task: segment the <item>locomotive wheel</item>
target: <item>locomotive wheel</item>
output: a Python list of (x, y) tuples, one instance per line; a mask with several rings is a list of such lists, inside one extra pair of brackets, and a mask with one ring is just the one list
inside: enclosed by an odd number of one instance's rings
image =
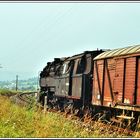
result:
[(80, 110), (78, 108), (76, 109), (77, 108), (73, 109), (73, 113), (76, 117), (77, 116)]
[(64, 107), (64, 111), (66, 114), (71, 113), (72, 113), (73, 108), (72, 104), (68, 104), (70, 105), (65, 105)]

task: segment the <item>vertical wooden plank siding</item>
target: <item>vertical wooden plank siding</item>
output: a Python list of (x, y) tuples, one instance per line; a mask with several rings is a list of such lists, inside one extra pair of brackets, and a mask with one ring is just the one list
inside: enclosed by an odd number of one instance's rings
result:
[(125, 80), (124, 77), (124, 61), (126, 60), (122, 59), (117, 59), (116, 62), (116, 67), (115, 76), (113, 88), (113, 92), (115, 95), (115, 99), (117, 103), (122, 103), (123, 97), (123, 87), (124, 89), (123, 84), (123, 80)]
[(103, 68), (102, 81), (102, 104), (103, 106), (104, 98), (104, 87), (105, 83), (104, 85), (105, 81), (105, 60), (103, 60)]
[(138, 64), (137, 68), (138, 66), (137, 79), (137, 97), (136, 104), (139, 105), (140, 105), (140, 56), (138, 59)]
[[(102, 97), (102, 88), (103, 74), (103, 60), (98, 60), (100, 61), (95, 61), (94, 64), (93, 79), (93, 87), (92, 100), (92, 104), (99, 105), (101, 105), (102, 99), (101, 101)], [(97, 75), (98, 72), (98, 77)]]
[(98, 87), (98, 91), (101, 98), (99, 99), (101, 99), (100, 101), (101, 103), (102, 98), (101, 89), (99, 76), (97, 63), (95, 60), (95, 62), (96, 74)]
[[(137, 64), (136, 61), (136, 57), (129, 57), (127, 58), (118, 58), (114, 59), (110, 58), (111, 59), (98, 60), (94, 62), (93, 82), (93, 89), (92, 100), (92, 104), (108, 106), (112, 106), (116, 104), (117, 103), (123, 103), (132, 105), (135, 104), (140, 105), (140, 84), (139, 86), (140, 80), (140, 59), (139, 57)], [(137, 67), (137, 71), (136, 69)], [(136, 74), (137, 72), (137, 76)]]
[(126, 66), (125, 81), (125, 86), (124, 99), (124, 103), (133, 104), (134, 102), (135, 87), (135, 82), (136, 68), (136, 57), (130, 57), (132, 58), (127, 58), (126, 61)]
[(104, 93), (104, 98), (103, 105), (108, 106), (113, 105), (114, 98), (113, 91), (113, 85), (115, 74), (115, 60), (113, 59), (107, 59), (105, 63), (105, 72), (104, 87), (104, 91), (103, 95)]

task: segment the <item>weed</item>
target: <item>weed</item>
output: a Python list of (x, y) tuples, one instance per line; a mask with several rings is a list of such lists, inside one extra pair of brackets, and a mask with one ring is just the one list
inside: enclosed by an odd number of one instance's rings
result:
[(111, 129), (111, 126), (107, 126), (105, 127), (102, 123), (98, 122), (94, 122), (90, 125), (92, 125), (92, 130), (89, 131), (87, 127), (83, 127), (82, 123), (78, 122), (78, 120), (71, 120), (68, 118), (66, 118), (60, 114), (52, 112), (48, 112), (44, 113), (40, 110), (36, 108), (34, 109), (35, 108), (20, 107), (10, 102), (8, 98), (4, 96), (0, 96), (0, 137), (3, 138), (3, 137), (8, 138), (34, 138), (32, 137), (39, 138), (49, 138), (47, 137), (54, 138), (83, 138), (90, 137), (88, 138), (103, 137), (139, 137), (140, 133), (138, 132), (134, 132), (133, 135), (129, 135), (117, 129)]

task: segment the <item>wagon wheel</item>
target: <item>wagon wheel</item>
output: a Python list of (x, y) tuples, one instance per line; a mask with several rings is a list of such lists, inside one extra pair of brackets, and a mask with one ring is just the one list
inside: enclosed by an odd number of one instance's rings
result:
[(129, 121), (128, 119), (127, 126), (126, 124), (125, 128), (132, 129), (133, 129), (136, 124), (135, 120), (134, 119), (130, 119)]
[(80, 109), (76, 108), (73, 109), (73, 113), (76, 117), (79, 113)]
[(91, 122), (92, 119), (91, 114), (89, 107), (85, 107), (83, 111), (83, 120), (86, 124), (87, 123)]
[(58, 111), (58, 106), (55, 102), (53, 105), (53, 109), (57, 111)]
[(94, 120), (96, 121), (100, 121), (100, 117), (104, 114), (100, 113), (96, 113), (93, 117)]
[(124, 118), (119, 118), (118, 120), (120, 121), (119, 126), (120, 127), (126, 129), (132, 128), (131, 127), (131, 125), (133, 120), (131, 119), (127, 119), (127, 120)]

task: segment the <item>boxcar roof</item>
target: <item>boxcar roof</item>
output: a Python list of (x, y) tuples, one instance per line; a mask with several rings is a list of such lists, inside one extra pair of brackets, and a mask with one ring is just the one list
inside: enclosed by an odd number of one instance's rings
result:
[(116, 49), (104, 52), (95, 57), (94, 60), (103, 59), (117, 56), (121, 56), (131, 54), (139, 53), (140, 51), (140, 45), (134, 45), (136, 46), (131, 46), (123, 48)]

